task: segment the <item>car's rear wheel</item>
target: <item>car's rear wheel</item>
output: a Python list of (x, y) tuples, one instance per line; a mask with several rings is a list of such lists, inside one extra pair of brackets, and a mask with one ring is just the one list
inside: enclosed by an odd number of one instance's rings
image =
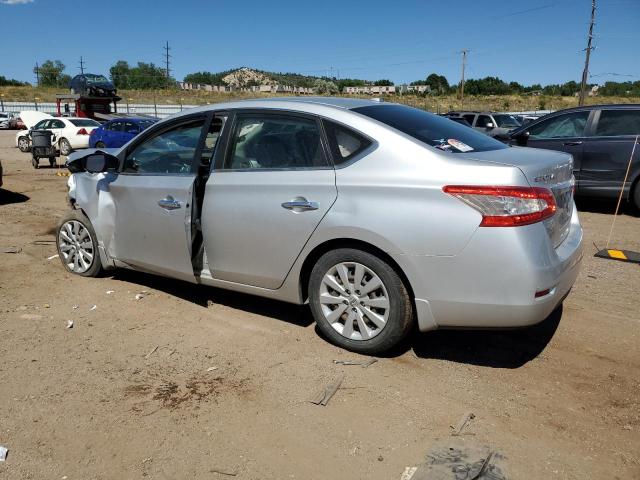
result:
[(21, 136), (18, 140), (18, 147), (21, 152), (28, 152), (30, 151), (30, 147), (28, 138), (25, 136)]
[(63, 156), (67, 156), (71, 154), (72, 152), (72, 148), (69, 142), (66, 138), (61, 138), (59, 142), (59, 146), (60, 154)]
[(105, 148), (106, 146), (104, 142), (100, 141), (95, 144), (95, 148)]
[(83, 276), (92, 277), (98, 276), (102, 270), (102, 266), (99, 255), (97, 237), (90, 221), (81, 211), (76, 210), (72, 210), (61, 219), (57, 229), (56, 240), (59, 257), (67, 271)]
[(390, 349), (397, 345), (410, 331), (413, 321), (413, 307), (407, 288), (395, 270), (386, 262), (374, 255), (357, 249), (343, 248), (325, 253), (314, 266), (309, 279), (309, 297), (311, 309), (319, 329), (331, 341), (342, 348), (366, 354), (378, 354)]

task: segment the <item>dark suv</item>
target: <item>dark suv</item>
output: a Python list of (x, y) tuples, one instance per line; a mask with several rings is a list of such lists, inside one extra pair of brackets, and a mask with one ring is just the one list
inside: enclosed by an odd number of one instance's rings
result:
[[(616, 198), (619, 194), (636, 138), (640, 133), (640, 104), (618, 104), (616, 105), (597, 105), (561, 110), (545, 116), (514, 131), (510, 136), (510, 144), (529, 147), (563, 151), (572, 154), (574, 158), (574, 175), (576, 179), (576, 195), (583, 196)], [(640, 144), (636, 149), (627, 180), (624, 186), (624, 196), (640, 209)]]
[(464, 118), (473, 128), (500, 141), (507, 142), (510, 134), (514, 129), (518, 128), (522, 125), (515, 116), (506, 113), (488, 112), (459, 111), (455, 112), (449, 112), (447, 115), (450, 119), (454, 117)]

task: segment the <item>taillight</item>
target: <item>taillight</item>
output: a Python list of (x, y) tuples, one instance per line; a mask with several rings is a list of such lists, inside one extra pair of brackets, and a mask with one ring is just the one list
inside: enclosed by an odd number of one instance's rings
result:
[(82, 129), (78, 130), (77, 135), (89, 135), (89, 134), (85, 128), (80, 128)]
[(461, 200), (482, 214), (482, 220), (479, 226), (490, 227), (521, 226), (536, 223), (550, 217), (555, 213), (557, 206), (552, 191), (546, 188), (534, 187), (500, 186), (444, 186), (443, 191)]

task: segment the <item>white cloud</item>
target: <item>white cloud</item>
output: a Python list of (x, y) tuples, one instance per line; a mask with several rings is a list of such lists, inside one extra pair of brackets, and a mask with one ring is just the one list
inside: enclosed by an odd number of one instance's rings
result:
[(35, 0), (0, 0), (0, 3), (8, 5), (14, 5), (31, 3)]

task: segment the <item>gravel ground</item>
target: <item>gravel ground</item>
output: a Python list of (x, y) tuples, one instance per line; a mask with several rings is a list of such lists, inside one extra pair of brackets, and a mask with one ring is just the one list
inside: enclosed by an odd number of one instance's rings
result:
[[(55, 255), (54, 227), (65, 208), (66, 179), (50, 168), (31, 169), (28, 156), (13, 148), (14, 132), (0, 132), (0, 158), (5, 174), (0, 200), (0, 444), (10, 449), (6, 462), (0, 462), (0, 479), (131, 479), (222, 478), (253, 479), (399, 479), (405, 467), (422, 464), (430, 452), (454, 442), (464, 451), (495, 451), (490, 468), (498, 479), (640, 479), (640, 266), (594, 258), (592, 253), (607, 240), (613, 204), (595, 202), (579, 204), (585, 232), (585, 254), (581, 274), (563, 309), (535, 328), (509, 332), (444, 331), (412, 335), (403, 348), (368, 367), (335, 365), (333, 361), (359, 358), (326, 343), (318, 334), (306, 308), (128, 271), (118, 271), (104, 278), (88, 279), (66, 274)], [(640, 219), (626, 210), (617, 220), (614, 245), (640, 252)], [(307, 402), (316, 392), (342, 374), (343, 385), (325, 407)], [(476, 414), (460, 437), (451, 437), (452, 428), (467, 411)], [(20, 253), (1, 253), (9, 247), (18, 247)], [(136, 301), (135, 294), (146, 291), (146, 297)]]

